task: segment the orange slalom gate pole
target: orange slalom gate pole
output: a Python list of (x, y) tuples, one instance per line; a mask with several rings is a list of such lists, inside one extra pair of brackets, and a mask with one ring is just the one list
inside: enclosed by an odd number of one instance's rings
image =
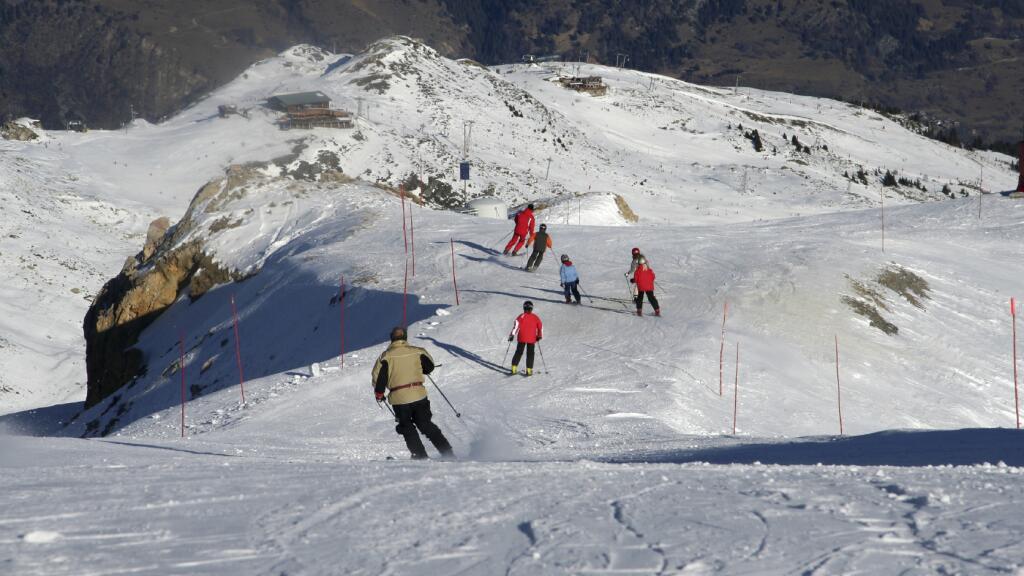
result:
[(410, 239), (412, 250), (412, 270), (411, 274), (414, 278), (415, 274), (415, 265), (416, 261), (415, 248), (414, 225), (413, 213), (414, 211), (413, 205), (410, 205), (409, 210)]
[(737, 341), (736, 346), (736, 361), (734, 387), (734, 407), (733, 430), (733, 435), (736, 435), (738, 408), (738, 384), (739, 362), (739, 344)]
[(728, 307), (728, 303), (726, 300), (723, 304), (723, 318), (721, 334), (720, 349), (720, 384), (719, 393), (720, 397), (723, 396), (723, 382), (724, 360), (724, 345), (725, 329)]
[(1014, 392), (1016, 420), (1016, 429), (1020, 429), (1019, 399), (1018, 388), (1017, 354), (1016, 339), (1016, 311), (1015, 298), (1011, 298), (1010, 305), (1011, 309), (1012, 323), (1013, 353)]
[(408, 260), (406, 260), (405, 269), (405, 276), (403, 292), (403, 310), (402, 327), (407, 329), (407, 301), (408, 287), (409, 265)]
[(344, 299), (345, 295), (345, 286), (344, 277), (342, 274), (340, 282), (339, 302), (340, 312), (340, 367), (344, 368), (345, 340), (345, 330), (344, 326), (345, 324), (344, 313), (345, 303)]
[(841, 405), (840, 373), (839, 370), (839, 357), (838, 336), (835, 335), (836, 372), (837, 390), (837, 399), (840, 435), (844, 435), (843, 423), (843, 419)]
[(179, 347), (180, 351), (179, 360), (179, 370), (181, 374), (181, 437), (185, 438), (185, 413), (186, 391), (185, 369), (184, 360), (184, 337), (183, 330), (179, 329)]
[(233, 318), (235, 342), (236, 358), (239, 373), (241, 397), (242, 404), (245, 405), (244, 382), (244, 377), (243, 366), (240, 353), (240, 345), (237, 309), (233, 293), (230, 298)]
[(405, 204), (405, 197), (404, 186), (401, 186), (399, 191), (400, 193), (402, 213), (403, 234), (403, 238), (405, 247), (406, 254), (408, 254), (409, 250)]

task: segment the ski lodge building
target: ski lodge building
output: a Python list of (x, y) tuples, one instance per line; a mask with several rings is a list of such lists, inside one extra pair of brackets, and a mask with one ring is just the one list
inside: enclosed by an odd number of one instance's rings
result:
[(603, 82), (601, 76), (589, 76), (587, 77), (563, 77), (559, 78), (559, 82), (566, 88), (581, 92), (586, 92), (596, 96), (604, 95), (607, 91), (607, 87)]
[(320, 91), (298, 93), (273, 95), (267, 99), (267, 106), (272, 109), (285, 112), (286, 116), (277, 122), (282, 130), (289, 130), (293, 128), (299, 128), (308, 129), (316, 127), (337, 128), (345, 129), (353, 127), (352, 114), (346, 110), (330, 109), (331, 99)]

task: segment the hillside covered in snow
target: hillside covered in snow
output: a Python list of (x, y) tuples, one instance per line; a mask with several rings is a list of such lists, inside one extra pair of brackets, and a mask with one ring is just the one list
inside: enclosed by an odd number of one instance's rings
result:
[[(350, 57), (301, 46), (254, 65), (237, 80), (159, 126), (138, 122), (124, 132), (43, 133), (34, 142), (0, 142), (4, 213), (0, 265), (8, 277), (0, 324), (3, 485), (0, 561), (20, 574), (141, 573), (807, 573), (1014, 573), (1024, 567), (1017, 514), (1024, 452), (1016, 425), (1009, 298), (1020, 293), (1024, 203), (987, 192), (1013, 189), (1017, 179), (1004, 155), (962, 151), (918, 136), (891, 119), (841, 103), (776, 93), (703, 87), (627, 70), (576, 64), (481, 66), (447, 59), (410, 39), (393, 37)], [(459, 462), (410, 462), (390, 416), (372, 400), (370, 370), (392, 326), (404, 324), (441, 365), (428, 389), (435, 419), (451, 440)], [(500, 252), (512, 223), (438, 209), (462, 207), (456, 167), (464, 155), (463, 126), (471, 119), (469, 196), (493, 195), (513, 205), (534, 201), (554, 243), (537, 272)], [(260, 105), (272, 93), (321, 90), (339, 107), (362, 111), (352, 129), (279, 130), (279, 114)], [(87, 328), (130, 327), (104, 356), (131, 378), (82, 402), (86, 372), (82, 322)], [(508, 376), (507, 336), (524, 300), (532, 300), (546, 327), (533, 377)], [(625, 275), (633, 246), (641, 247), (656, 273), (662, 317), (636, 316)], [(580, 306), (564, 303), (557, 271), (563, 252), (578, 265), (584, 297)], [(604, 95), (574, 92), (556, 81), (559, 73), (603, 77)], [(229, 104), (247, 113), (219, 118), (216, 107)], [(157, 216), (170, 216), (169, 228), (148, 227)], [(883, 185), (886, 170), (903, 183)]]

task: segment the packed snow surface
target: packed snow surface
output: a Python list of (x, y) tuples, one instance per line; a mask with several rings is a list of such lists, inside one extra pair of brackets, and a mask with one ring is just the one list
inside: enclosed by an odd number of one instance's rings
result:
[[(2, 301), (0, 459), (0, 572), (18, 574), (852, 574), (1021, 574), (1022, 436), (1016, 431), (1009, 298), (1020, 291), (1024, 204), (994, 195), (978, 196), (977, 169), (985, 165), (985, 190), (1009, 189), (1015, 180), (1004, 156), (969, 153), (922, 139), (876, 114), (826, 100), (755, 91), (706, 88), (626, 70), (584, 65), (578, 74), (601, 73), (610, 88), (604, 97), (573, 93), (552, 80), (557, 68), (502, 66), (495, 71), (442, 58), (421, 45), (395, 38), (347, 60), (302, 46), (255, 66), (234, 82), (162, 125), (137, 122), (125, 132), (48, 133), (35, 143), (0, 143), (3, 211), (0, 265), (9, 278)], [(141, 335), (147, 373), (96, 406), (82, 410), (84, 373), (80, 323), (89, 299), (142, 244), (146, 223), (160, 214), (181, 215), (196, 189), (229, 165), (282, 158), (263, 166), (231, 201), (201, 213), (193, 230), (220, 265), (255, 275), (191, 301), (185, 293)], [(511, 223), (428, 209), (364, 181), (303, 181), (293, 172), (332, 151), (347, 174), (390, 184), (452, 171), (461, 154), (462, 114), (473, 120), (474, 193), (494, 184), (493, 193), (512, 203), (535, 199), (555, 244), (536, 273), (523, 272), (524, 257), (501, 256)], [(428, 387), (434, 417), (453, 445), (459, 461), (411, 462), (390, 415), (372, 399), (369, 372), (391, 329), (406, 319), (413, 344), (426, 347), (440, 365)], [(321, 89), (346, 106), (362, 95), (365, 115), (353, 131), (280, 132), (256, 102), (270, 93)], [(506, 335), (527, 298), (546, 325), (533, 377), (509, 376)], [(636, 317), (625, 275), (632, 246), (640, 247), (656, 273), (662, 317)], [(897, 168), (929, 189), (848, 184), (842, 172)], [(557, 273), (561, 253), (570, 255), (581, 275), (582, 305), (564, 304)], [(246, 403), (241, 398), (230, 298), (237, 302)], [(221, 103), (253, 106), (248, 117), (215, 118)], [(768, 147), (756, 154), (737, 124), (758, 130)], [(797, 132), (811, 153), (784, 148), (782, 132)], [(958, 199), (939, 201), (941, 184), (951, 184)]]

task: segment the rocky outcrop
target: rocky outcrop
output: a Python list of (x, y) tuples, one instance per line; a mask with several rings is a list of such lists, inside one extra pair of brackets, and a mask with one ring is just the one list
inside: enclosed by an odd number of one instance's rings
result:
[(7, 140), (28, 141), (38, 139), (39, 135), (29, 127), (17, 122), (9, 121), (0, 126), (0, 137)]
[(84, 332), (86, 343), (87, 390), (86, 407), (93, 406), (144, 372), (146, 361), (141, 350), (135, 347), (141, 332), (175, 302), (183, 290), (193, 300), (199, 298), (213, 287), (226, 282), (244, 279), (244, 274), (221, 267), (207, 252), (203, 235), (193, 229), (200, 212), (210, 213), (244, 193), (245, 185), (254, 174), (249, 168), (233, 167), (224, 178), (211, 181), (199, 190), (181, 221), (172, 227), (166, 217), (155, 220), (150, 226), (143, 250), (127, 260), (118, 276), (107, 282), (95, 299), (84, 320)]

